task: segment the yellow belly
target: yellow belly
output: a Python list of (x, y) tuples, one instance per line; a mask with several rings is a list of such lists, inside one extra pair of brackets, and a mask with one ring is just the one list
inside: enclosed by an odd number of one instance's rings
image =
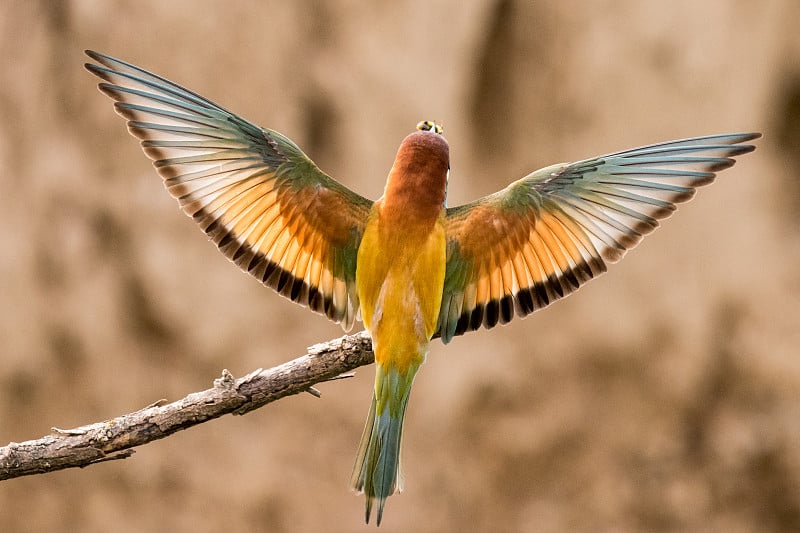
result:
[(404, 375), (412, 365), (418, 367), (427, 352), (428, 343), (436, 328), (444, 283), (446, 244), (442, 217), (428, 231), (421, 233), (410, 228), (385, 228), (377, 212), (367, 225), (358, 254), (356, 281), (363, 320), (372, 337), (377, 362), (385, 368), (393, 367)]

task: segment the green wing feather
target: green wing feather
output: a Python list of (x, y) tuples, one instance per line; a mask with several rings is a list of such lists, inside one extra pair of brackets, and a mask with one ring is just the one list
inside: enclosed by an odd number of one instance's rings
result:
[(464, 332), (509, 322), (515, 315), (523, 317), (575, 291), (586, 282), (604, 272), (608, 263), (616, 262), (676, 209), (675, 204), (691, 199), (697, 187), (713, 182), (715, 173), (734, 165), (734, 157), (753, 151), (755, 147), (745, 143), (761, 136), (757, 132), (708, 136), (668, 142), (620, 152), (568, 164), (554, 165), (537, 171), (513, 183), (503, 190), (472, 203), (446, 210), (447, 260), (444, 289), (437, 333), (445, 343)]
[(94, 52), (86, 52), (98, 64), (85, 64), (88, 70), (105, 81), (98, 85), (101, 91), (116, 101), (115, 110), (127, 120), (129, 131), (140, 140), (143, 149), (163, 178), (167, 189), (178, 201), (184, 212), (195, 220), (225, 255), (241, 268), (281, 294), (350, 328), (355, 320), (359, 306), (355, 286), (356, 256), (371, 202), (346, 188), (321, 171), (292, 141), (275, 131), (258, 127), (189, 90), (131, 64)]

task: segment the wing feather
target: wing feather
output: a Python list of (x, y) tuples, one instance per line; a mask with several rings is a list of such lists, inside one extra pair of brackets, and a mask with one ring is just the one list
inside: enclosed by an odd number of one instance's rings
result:
[(761, 136), (756, 133), (736, 133), (677, 140), (614, 153), (569, 164), (552, 165), (535, 172), (511, 184), (504, 190), (466, 205), (448, 209), (446, 219), (448, 250), (444, 290), (437, 334), (447, 343), (453, 336), (484, 326), (490, 328), (518, 316), (523, 317), (575, 291), (589, 280), (605, 272), (608, 264), (617, 261), (676, 210), (676, 204), (690, 200), (698, 187), (711, 183), (717, 173), (733, 165), (736, 157), (755, 150), (748, 142)]
[(128, 121), (129, 132), (140, 140), (142, 148), (164, 180), (168, 192), (177, 199), (183, 211), (198, 223), (224, 255), (244, 270), (282, 295), (325, 315), (349, 329), (355, 319), (358, 302), (355, 286), (355, 265), (357, 250), (372, 202), (352, 192), (325, 174), (289, 139), (274, 131), (258, 127), (191, 91), (136, 66), (95, 52), (87, 51), (87, 55), (96, 62), (85, 65), (88, 70), (103, 80), (99, 85), (100, 90), (115, 101), (115, 110)]

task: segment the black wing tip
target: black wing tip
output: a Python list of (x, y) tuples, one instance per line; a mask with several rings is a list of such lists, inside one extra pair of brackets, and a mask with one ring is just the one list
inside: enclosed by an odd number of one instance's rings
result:
[[(724, 144), (735, 145), (751, 141), (763, 137), (761, 132), (746, 132), (735, 132), (709, 135), (697, 137), (696, 139), (709, 141), (709, 144), (713, 144), (713, 141), (725, 139), (728, 141)], [(688, 141), (694, 138), (688, 138), (687, 139), (683, 139), (680, 141)]]
[(743, 151), (737, 150), (728, 155), (732, 157), (720, 158), (709, 163), (708, 167), (708, 171), (711, 175), (711, 179), (704, 181), (697, 180), (694, 184), (699, 187), (713, 182), (716, 174), (717, 173), (727, 169), (734, 165), (735, 161), (734, 157), (743, 153), (747, 153), (752, 150)]
[(735, 138), (730, 144), (729, 152), (725, 153), (726, 157), (721, 159), (722, 160), (708, 170), (713, 173), (717, 173), (733, 166), (738, 161), (734, 158), (756, 151), (756, 146), (751, 144), (743, 144), (763, 137), (760, 132), (748, 132), (750, 133), (732, 134)]
[(87, 71), (101, 79), (104, 80), (105, 85), (111, 87), (115, 87), (115, 85), (109, 82), (111, 75), (119, 73), (110, 66), (110, 65), (98, 60), (98, 63), (84, 63), (84, 67)]
[(103, 68), (102, 66), (95, 63), (90, 63), (86, 62), (88, 63), (84, 63), (84, 68), (88, 71), (97, 76), (102, 77), (101, 74), (103, 72)]
[(737, 145), (737, 150), (731, 155), (734, 157), (742, 155), (753, 152), (757, 147), (754, 145), (750, 145), (745, 144), (741, 145)]
[[(762, 137), (762, 133), (758, 132), (744, 132), (717, 136), (720, 137), (726, 137), (730, 140), (726, 143), (730, 146), (728, 153), (725, 154), (727, 158), (733, 158), (753, 152), (757, 147), (754, 145), (745, 143), (756, 140)], [(734, 159), (730, 164), (718, 170), (723, 170), (733, 165), (735, 161)]]
[(746, 142), (761, 138), (762, 137), (762, 133), (758, 132), (749, 132), (740, 134), (744, 137), (740, 142)]
[(122, 62), (112, 57), (95, 51), (90, 49), (85, 49), (84, 54), (93, 60), (98, 64), (92, 63), (85, 63), (84, 66), (87, 70), (94, 72), (97, 70), (102, 70), (106, 68), (111, 68), (111, 63), (120, 63)]

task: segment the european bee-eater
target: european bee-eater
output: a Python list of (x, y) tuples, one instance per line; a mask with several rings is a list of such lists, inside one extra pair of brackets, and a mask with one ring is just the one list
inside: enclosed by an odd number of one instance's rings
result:
[(193, 92), (131, 64), (87, 50), (94, 63), (85, 67), (103, 80), (98, 88), (115, 101), (115, 110), (122, 116), (185, 213), (195, 220), (228, 259), (280, 294), (350, 328), (359, 315), (372, 338), (376, 367), (373, 397), (352, 476), (353, 488), (366, 494), (366, 522), (377, 499), (377, 524), (381, 521), (386, 498), (403, 487), (400, 460), (403, 421), (413, 380), (428, 351), (430, 339), (439, 336), (445, 344), (457, 335), (527, 315), (569, 294), (616, 262), (702, 185), (712, 182), (716, 173), (734, 164), (733, 157), (753, 151), (758, 133), (724, 134), (667, 142), (543, 168), (512, 183), (503, 190), (463, 206), (448, 209), (445, 204), (449, 169), (449, 148), (438, 123), (423, 121), (401, 143), (381, 198), (373, 202), (349, 190), (319, 169), (290, 139), (275, 131), (259, 127)]

